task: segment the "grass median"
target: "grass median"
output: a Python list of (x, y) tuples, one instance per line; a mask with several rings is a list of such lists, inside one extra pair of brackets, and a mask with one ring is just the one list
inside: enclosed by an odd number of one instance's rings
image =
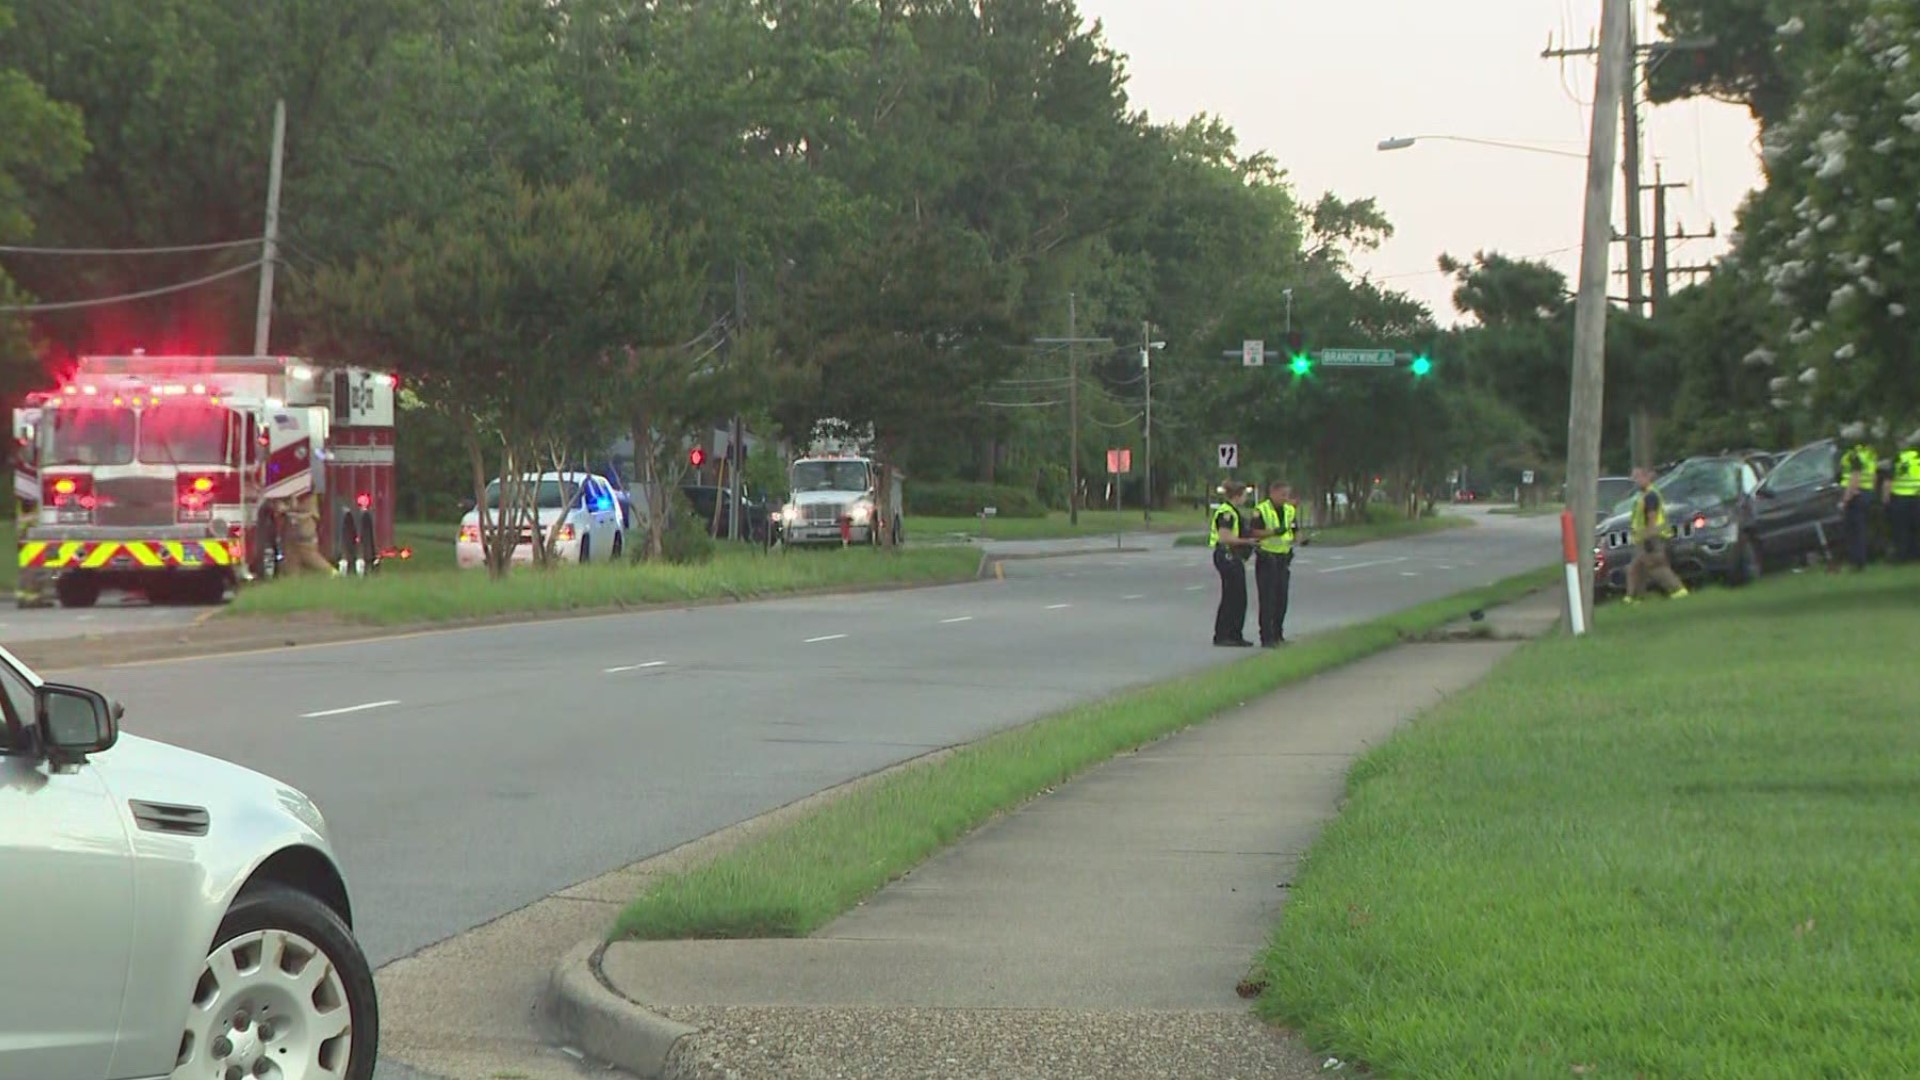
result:
[(909, 516), (905, 521), (909, 541), (930, 543), (964, 538), (1015, 541), (1110, 536), (1117, 532), (1175, 532), (1190, 528), (1194, 511), (1158, 511), (1152, 524), (1147, 523), (1139, 509), (1086, 508), (1080, 511), (1080, 522), (1076, 526), (1065, 512), (1054, 512), (1043, 518), (994, 517), (983, 520), (977, 517)]
[(483, 570), (464, 571), (426, 566), (356, 580), (293, 576), (242, 590), (227, 611), (231, 615), (274, 616), (325, 613), (356, 624), (385, 625), (454, 621), (709, 600), (762, 598), (805, 591), (895, 585), (923, 585), (974, 579), (980, 563), (977, 550), (936, 548), (887, 551), (869, 549), (777, 552), (723, 551), (706, 564), (681, 566), (649, 563), (516, 569), (503, 580), (489, 580)]
[(1554, 1076), (1719, 1078), (1909, 1075), (1920, 1055), (1920, 871), (1920, 730), (1912, 674), (1920, 572), (1885, 569), (1847, 578), (1808, 574), (1671, 602), (1601, 609), (1589, 638), (1547, 640), (1526, 647), (1488, 679), (1373, 751), (1352, 770), (1348, 805), (1308, 854), (1270, 946), (1261, 958), (1263, 1015), (1303, 1030), (1316, 1047), (1391, 1075), (1434, 1077)]
[[(1395, 512), (1375, 510), (1373, 519), (1366, 522), (1306, 530), (1312, 546), (1343, 547), (1378, 541), (1413, 537), (1474, 526), (1475, 522), (1469, 517), (1457, 514), (1438, 514), (1412, 518)], [(1175, 542), (1177, 547), (1206, 547), (1206, 534), (1181, 535)]]
[(932, 762), (901, 770), (707, 862), (652, 883), (617, 919), (615, 939), (798, 937), (809, 934), (990, 819), (1116, 755), (1176, 732), (1289, 683), (1387, 649), (1407, 636), (1425, 633), (1466, 616), (1470, 611), (1519, 598), (1559, 579), (1557, 569), (1525, 574), (1364, 624), (1309, 636), (1291, 647), (1117, 695), (988, 737)]

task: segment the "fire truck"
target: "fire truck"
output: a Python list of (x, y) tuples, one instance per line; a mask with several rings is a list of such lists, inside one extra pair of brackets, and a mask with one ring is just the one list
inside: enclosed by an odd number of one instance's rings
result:
[(282, 570), (284, 555), (280, 507), (310, 492), (318, 509), (320, 551), (342, 574), (371, 574), (392, 549), (394, 501), (394, 407), (397, 379), (391, 373), (289, 357), (150, 356), (137, 353), (124, 356), (83, 356), (63, 386), (31, 395), (15, 413), (16, 459), (15, 489), (20, 508), (17, 594), (25, 607), (49, 604), (48, 587), (63, 607), (91, 607), (109, 587), (145, 594), (152, 603), (220, 603), (243, 581), (272, 578)]

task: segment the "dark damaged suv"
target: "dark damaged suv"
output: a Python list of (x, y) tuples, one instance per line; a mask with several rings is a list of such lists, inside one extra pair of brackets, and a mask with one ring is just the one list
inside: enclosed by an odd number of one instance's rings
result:
[[(1652, 487), (1662, 496), (1668, 522), (1674, 533), (1669, 556), (1674, 571), (1691, 588), (1714, 579), (1738, 586), (1759, 578), (1762, 560), (1755, 532), (1756, 512), (1754, 495), (1771, 460), (1761, 454), (1731, 454), (1688, 458), (1657, 479)], [(1595, 532), (1595, 582), (1598, 593), (1625, 593), (1628, 567), (1636, 551), (1630, 536), (1632, 501), (1631, 495), (1615, 506)]]

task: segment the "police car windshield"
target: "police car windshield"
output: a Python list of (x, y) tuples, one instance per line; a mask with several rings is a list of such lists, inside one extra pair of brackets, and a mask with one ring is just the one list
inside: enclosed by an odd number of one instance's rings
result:
[(867, 463), (860, 461), (811, 461), (796, 463), (793, 468), (792, 488), (795, 492), (808, 491), (865, 491), (869, 485)]
[(85, 467), (129, 464), (134, 460), (136, 425), (134, 414), (130, 409), (107, 407), (62, 407), (50, 410), (51, 421), (43, 424), (41, 466), (80, 466)]
[[(570, 504), (579, 487), (571, 481), (564, 482), (548, 478), (539, 481), (535, 495), (535, 504), (538, 510), (550, 510), (561, 509)], [(497, 480), (489, 485), (486, 494), (487, 508), (496, 510), (501, 508), (501, 483)], [(522, 486), (520, 498), (524, 500), (526, 487)]]
[(176, 464), (217, 465), (235, 462), (238, 443), (242, 437), (238, 415), (227, 409), (212, 406), (181, 404), (168, 404), (146, 409), (139, 419), (139, 460), (149, 464)]

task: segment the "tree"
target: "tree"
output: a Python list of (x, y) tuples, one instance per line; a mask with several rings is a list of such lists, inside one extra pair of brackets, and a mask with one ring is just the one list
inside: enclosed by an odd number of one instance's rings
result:
[[(466, 447), (492, 574), (504, 575), (525, 517), (512, 498), (520, 476), (556, 466), (568, 456), (610, 443), (624, 354), (682, 340), (695, 316), (698, 278), (687, 260), (686, 245), (639, 207), (623, 204), (594, 181), (533, 187), (509, 176), (488, 185), (425, 228), (403, 221), (390, 228), (375, 252), (342, 269), (324, 269), (314, 278), (309, 304), (343, 346), (390, 356), (415, 392), (458, 423)], [(494, 449), (503, 490), (496, 518), (487, 505), (487, 451)], [(555, 442), (557, 432), (578, 433), (579, 439)]]
[[(23, 242), (34, 235), (28, 190), (62, 182), (78, 168), (87, 150), (80, 114), (73, 106), (50, 100), (39, 83), (8, 61), (15, 18), (6, 0), (0, 0), (0, 117), (5, 117), (6, 135), (0, 139), (0, 244)], [(0, 394), (9, 397), (27, 388), (38, 368), (29, 339), (27, 320), (4, 309), (24, 307), (30, 299), (10, 278), (7, 267), (10, 260), (0, 259)]]
[(1915, 294), (1920, 291), (1920, 228), (1912, 201), (1920, 181), (1920, 14), (1903, 0), (1871, 0), (1837, 53), (1823, 56), (1789, 116), (1766, 134), (1769, 190), (1747, 205), (1735, 265), (1750, 289), (1765, 289), (1785, 333), (1765, 345), (1780, 360), (1779, 371), (1757, 370), (1771, 382), (1777, 406), (1819, 430), (1854, 424), (1885, 436), (1892, 425), (1910, 425), (1920, 414), (1920, 335), (1915, 334)]

